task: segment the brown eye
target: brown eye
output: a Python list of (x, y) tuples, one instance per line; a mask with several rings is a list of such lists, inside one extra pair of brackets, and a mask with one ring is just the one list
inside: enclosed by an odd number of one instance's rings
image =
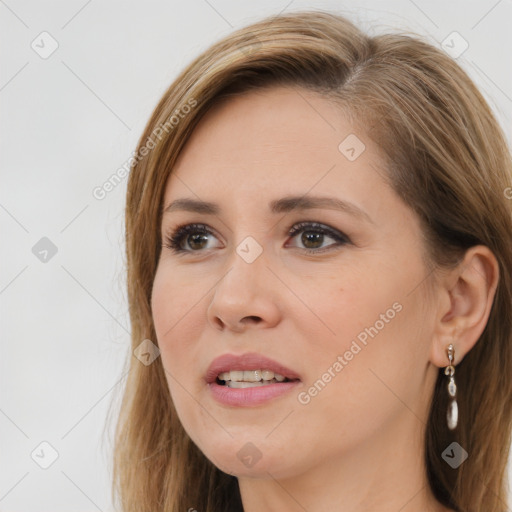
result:
[[(303, 249), (307, 252), (314, 253), (323, 252), (332, 248), (349, 243), (349, 239), (343, 233), (318, 223), (310, 222), (303, 222), (293, 226), (290, 230), (288, 234), (293, 237), (301, 233), (300, 242), (304, 245)], [(336, 243), (332, 243), (325, 247), (322, 247), (326, 237), (332, 239)]]
[[(167, 243), (164, 245), (177, 253), (198, 252), (206, 248), (208, 241), (208, 236), (213, 234), (206, 226), (199, 224), (191, 224), (178, 227), (172, 234), (167, 237)], [(189, 248), (185, 247), (188, 243)]]

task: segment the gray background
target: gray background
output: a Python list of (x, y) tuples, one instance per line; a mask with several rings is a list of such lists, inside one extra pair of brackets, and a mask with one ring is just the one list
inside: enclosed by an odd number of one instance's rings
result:
[[(123, 210), (126, 179), (100, 201), (93, 196), (94, 188), (100, 186), (127, 161), (155, 104), (175, 76), (190, 60), (220, 37), (263, 16), (307, 8), (330, 9), (344, 14), (371, 33), (401, 28), (427, 35), (436, 46), (456, 30), (470, 46), (458, 59), (484, 93), (511, 141), (512, 131), (511, 0), (451, 1), (390, 0), (382, 1), (276, 1), (192, 0), (188, 2), (75, 0), (38, 2), (34, 1), (0, 0), (0, 55), (1, 149), (0, 225), (2, 234), (0, 280), (1, 336), (0, 387), (0, 511), (37, 512), (111, 511), (111, 435), (123, 383), (122, 364), (129, 351), (129, 326), (124, 280)], [(52, 449), (40, 443), (49, 442), (59, 457), (45, 470), (41, 466), (52, 462)], [(104, 433), (110, 403), (115, 416)], [(59, 47), (48, 56), (53, 44)]]

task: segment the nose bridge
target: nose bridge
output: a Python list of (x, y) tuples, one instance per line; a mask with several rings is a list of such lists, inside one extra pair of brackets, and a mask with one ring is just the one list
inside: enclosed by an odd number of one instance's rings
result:
[(265, 274), (270, 273), (267, 268), (268, 260), (266, 252), (262, 244), (253, 237), (249, 235), (233, 247), (232, 253), (228, 259), (228, 271), (217, 287), (218, 291), (222, 288), (222, 292), (241, 298), (246, 297), (246, 300), (254, 296), (258, 291), (259, 285), (265, 281)]
[(275, 295), (275, 288), (268, 285), (267, 279), (273, 275), (267, 267), (269, 260), (263, 246), (253, 236), (247, 236), (234, 246), (227, 260), (227, 270), (215, 287), (213, 296), (208, 309), (208, 318), (216, 325), (221, 324), (229, 326), (233, 329), (240, 329), (246, 317), (259, 322), (272, 323), (278, 319), (278, 307)]

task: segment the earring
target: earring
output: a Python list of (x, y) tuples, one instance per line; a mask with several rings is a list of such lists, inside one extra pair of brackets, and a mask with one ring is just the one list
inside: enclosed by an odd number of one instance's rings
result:
[(453, 365), (454, 357), (454, 348), (453, 344), (449, 344), (447, 348), (447, 354), (449, 361), (449, 365), (445, 369), (445, 375), (449, 376), (449, 381), (447, 387), (449, 395), (452, 399), (449, 405), (447, 415), (447, 422), (449, 430), (453, 430), (456, 428), (458, 421), (458, 407), (457, 402), (455, 398), (456, 394), (456, 386), (454, 378), (455, 369)]

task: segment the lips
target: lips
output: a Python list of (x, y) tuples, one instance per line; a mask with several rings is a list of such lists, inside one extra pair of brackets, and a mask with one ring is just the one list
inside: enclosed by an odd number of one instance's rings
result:
[(229, 354), (225, 354), (213, 360), (208, 369), (205, 376), (206, 383), (210, 384), (216, 381), (218, 375), (223, 372), (227, 372), (233, 370), (270, 370), (285, 377), (290, 380), (301, 380), (299, 374), (283, 365), (258, 353), (246, 353), (241, 355)]

